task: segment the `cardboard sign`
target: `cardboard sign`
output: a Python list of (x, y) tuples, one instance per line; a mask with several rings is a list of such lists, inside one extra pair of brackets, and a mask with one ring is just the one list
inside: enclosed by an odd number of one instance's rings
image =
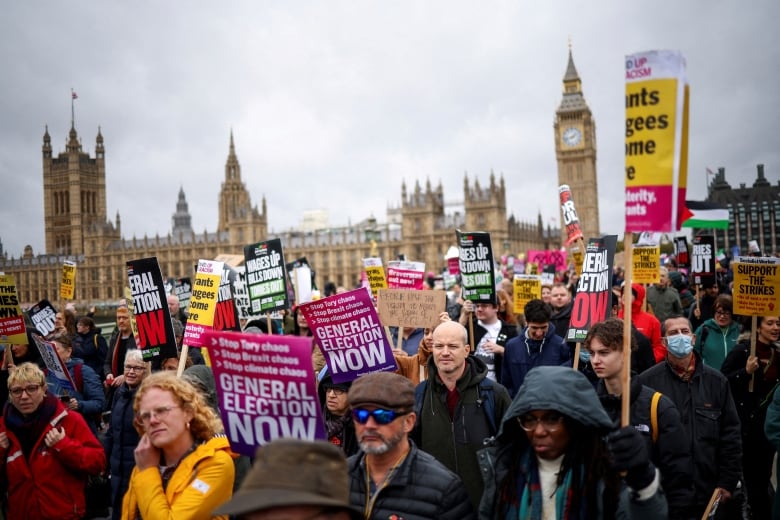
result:
[(540, 276), (534, 275), (521, 275), (515, 274), (513, 281), (513, 310), (515, 314), (523, 314), (525, 307), (530, 300), (542, 298), (542, 281)]
[(612, 296), (612, 286), (611, 282), (615, 252), (617, 241), (617, 235), (606, 235), (600, 238), (592, 238), (588, 241), (583, 265), (582, 274), (579, 279), (577, 293), (573, 301), (571, 317), (567, 334), (567, 341), (583, 342), (591, 325), (603, 321), (610, 315)]
[(632, 248), (632, 257), (633, 269), (632, 282), (642, 284), (650, 284), (659, 283), (660, 279), (660, 246), (636, 246)]
[(439, 315), (446, 310), (446, 292), (438, 290), (428, 290), (418, 291), (398, 289), (382, 289), (378, 291), (377, 302), (377, 311), (382, 324), (388, 326), (424, 328), (428, 327), (433, 328), (439, 324)]
[(20, 307), (14, 275), (0, 275), (0, 336), (7, 336), (5, 342), (13, 344), (27, 344), (27, 337), (23, 314)]
[(192, 293), (189, 315), (185, 329), (183, 342), (189, 346), (203, 346), (203, 336), (205, 332), (212, 329), (214, 321), (214, 316), (220, 291), (223, 267), (224, 263), (200, 259), (198, 265)]
[(210, 330), (204, 333), (203, 338), (211, 357), (222, 420), (233, 451), (253, 457), (258, 447), (278, 438), (293, 438), (309, 440), (322, 440), (326, 438), (311, 360), (311, 339), (305, 337), (248, 334)]
[(567, 234), (566, 244), (567, 246), (576, 241), (583, 238), (583, 235), (575, 207), (570, 187), (566, 184), (559, 186), (559, 192), (562, 215)]
[[(554, 272), (566, 271), (566, 252), (564, 248), (563, 250), (529, 250), (527, 260), (532, 264), (537, 264), (537, 269), (543, 270), (549, 266), (554, 266)], [(540, 272), (538, 271), (534, 273), (525, 273), (528, 274), (537, 274)]]
[(281, 241), (279, 238), (244, 247), (244, 252), (247, 284), (251, 308), (251, 312), (254, 314), (288, 308), (289, 304), (286, 281), (287, 277)]
[(690, 269), (690, 260), (687, 239), (685, 236), (680, 236), (674, 238), (675, 253), (675, 257), (679, 268)]
[(65, 364), (60, 357), (53, 342), (46, 341), (40, 336), (33, 335), (33, 338), (44, 362), (49, 372), (57, 381), (61, 387), (66, 388), (71, 391), (76, 391), (76, 387), (69, 373)]
[(690, 273), (694, 285), (701, 285), (707, 283), (715, 283), (716, 279), (715, 244), (715, 236), (697, 236), (693, 238), (692, 251), (690, 258), (691, 262)]
[(777, 316), (780, 312), (780, 258), (774, 257), (743, 257), (736, 257), (732, 264), (734, 276), (734, 282), (732, 294), (734, 306), (733, 310), (734, 314), (746, 316)]
[(388, 288), (387, 282), (381, 258), (364, 258), (363, 261), (364, 270), (369, 283), (371, 292), (374, 297), (376, 297), (379, 290)]
[(457, 230), (456, 234), (459, 246), (459, 267), (461, 275), (462, 298), (477, 303), (496, 303), (494, 260), (492, 246), (489, 233), (481, 232), (474, 232), (468, 233)]
[(75, 262), (69, 261), (65, 261), (63, 265), (61, 282), (60, 287), (60, 298), (66, 300), (70, 300), (74, 299), (75, 293), (75, 284), (76, 266)]
[(55, 324), (56, 310), (50, 302), (44, 299), (28, 310), (28, 315), (35, 329), (43, 336), (47, 336), (55, 330)]
[(685, 197), (687, 182), (687, 127), (688, 99), (685, 72), (685, 60), (678, 51), (650, 51), (626, 56), (625, 63), (626, 84), (625, 91), (625, 203), (626, 231), (675, 232), (679, 230), (685, 210)]
[(425, 263), (421, 262), (414, 262), (408, 261), (394, 260), (388, 262), (387, 275), (387, 287), (391, 289), (403, 289), (422, 290), (424, 285), (425, 273)]
[(581, 251), (578, 246), (571, 247), (571, 253), (572, 263), (575, 269), (575, 271), (578, 276), (581, 275), (582, 269), (582, 263), (584, 259), (584, 251)]
[(133, 313), (138, 331), (135, 339), (137, 347), (142, 351), (144, 360), (159, 356), (164, 358), (173, 357), (178, 357), (178, 352), (163, 282), (161, 271), (156, 257), (126, 261), (129, 288), (132, 296)]
[(241, 327), (239, 321), (238, 313), (234, 303), (233, 292), (234, 285), (238, 278), (238, 273), (229, 264), (224, 263), (219, 287), (219, 291), (212, 326), (214, 330), (223, 331), (240, 331)]
[(362, 375), (378, 371), (395, 371), (397, 367), (392, 352), (391, 346), (372, 303), (369, 291), (361, 288), (304, 304), (299, 307), (305, 318), (325, 358), (334, 382), (339, 383), (353, 380)]

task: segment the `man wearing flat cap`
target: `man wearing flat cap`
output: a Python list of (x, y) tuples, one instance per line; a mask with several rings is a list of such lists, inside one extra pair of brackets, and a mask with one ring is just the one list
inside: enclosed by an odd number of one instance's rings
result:
[(414, 427), (416, 418), (414, 387), (408, 379), (395, 373), (379, 372), (365, 375), (354, 381), (348, 393), (348, 399), (361, 452), (347, 459), (350, 478), (350, 501), (353, 507), (361, 509), (366, 519), (386, 519), (391, 518), (460, 520), (477, 518), (461, 479), (430, 455), (418, 449), (408, 436)]
[(241, 520), (310, 520), (324, 518), (331, 520), (359, 520), (363, 518), (359, 510), (350, 507), (346, 459), (338, 448), (326, 442), (291, 439), (279, 439), (259, 448), (252, 468), (233, 498), (215, 511), (213, 515), (230, 515)]

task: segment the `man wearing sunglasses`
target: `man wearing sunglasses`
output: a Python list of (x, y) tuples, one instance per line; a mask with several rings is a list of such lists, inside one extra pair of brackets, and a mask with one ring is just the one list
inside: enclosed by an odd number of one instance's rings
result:
[(361, 452), (349, 458), (348, 463), (350, 478), (350, 504), (364, 512), (365, 518), (408, 518), (471, 519), (476, 517), (461, 479), (438, 462), (430, 455), (418, 449), (408, 436), (415, 424), (416, 415), (413, 410), (415, 402), (414, 387), (408, 379), (395, 373), (378, 372), (362, 376), (353, 383), (348, 393), (348, 399)]

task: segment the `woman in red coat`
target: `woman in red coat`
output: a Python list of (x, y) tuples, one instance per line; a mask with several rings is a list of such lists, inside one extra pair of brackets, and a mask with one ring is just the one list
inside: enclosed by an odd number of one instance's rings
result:
[(0, 422), (0, 486), (7, 491), (7, 520), (80, 519), (86, 514), (84, 491), (87, 475), (100, 473), (105, 467), (104, 449), (94, 436), (80, 414), (68, 410), (56, 396), (48, 392), (44, 374), (39, 367), (31, 363), (24, 363), (13, 369), (8, 379), (9, 403)]

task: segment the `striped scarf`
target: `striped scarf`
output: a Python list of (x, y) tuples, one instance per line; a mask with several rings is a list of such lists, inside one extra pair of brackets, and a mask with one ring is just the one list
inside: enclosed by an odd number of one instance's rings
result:
[[(542, 495), (536, 456), (529, 448), (522, 456), (516, 477), (516, 484), (513, 497), (505, 497), (504, 503), (508, 504), (503, 518), (522, 520), (542, 520)], [(587, 501), (585, 496), (581, 497), (579, 511), (572, 511), (572, 501), (574, 492), (571, 488), (572, 471), (570, 468), (564, 477), (562, 484), (555, 490), (556, 520), (577, 520), (586, 518), (586, 505)]]

